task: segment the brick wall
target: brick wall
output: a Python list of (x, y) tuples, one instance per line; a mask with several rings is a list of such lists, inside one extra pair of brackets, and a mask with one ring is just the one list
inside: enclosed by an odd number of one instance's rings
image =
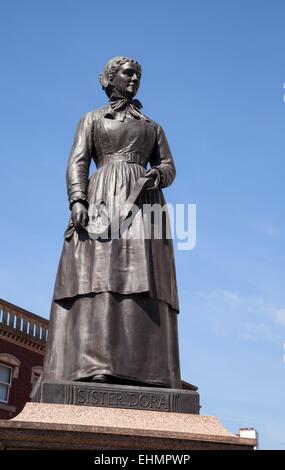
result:
[(16, 407), (15, 411), (4, 409), (6, 406), (0, 403), (0, 417), (5, 419), (13, 417), (21, 411), (28, 400), (29, 402), (29, 397), (32, 387), (31, 379), (32, 367), (37, 366), (42, 366), (43, 362), (43, 355), (18, 345), (18, 344), (0, 338), (0, 354), (2, 353), (9, 354), (16, 357), (21, 363), (19, 370), (19, 374), (17, 378), (12, 378), (12, 382), (9, 394), (9, 402), (7, 403), (7, 407)]

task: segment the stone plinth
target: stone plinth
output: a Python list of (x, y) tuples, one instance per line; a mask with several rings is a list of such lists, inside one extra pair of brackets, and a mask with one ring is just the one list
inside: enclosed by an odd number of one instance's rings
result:
[(37, 403), (27, 403), (23, 411), (16, 417), (9, 421), (0, 419), (0, 449), (37, 449), (46, 450), (50, 449), (75, 450), (85, 449), (92, 450), (211, 450), (252, 450), (257, 442), (253, 439), (241, 438), (227, 431), (216, 417), (202, 416), (193, 414), (161, 412), (141, 410), (72, 405)]
[(67, 404), (84, 406), (117, 408), (169, 412), (199, 414), (200, 407), (199, 402), (199, 393), (195, 390), (173, 389), (135, 386), (119, 385), (91, 382), (56, 382), (44, 380), (39, 385), (37, 390), (34, 395), (33, 401), (44, 403)]

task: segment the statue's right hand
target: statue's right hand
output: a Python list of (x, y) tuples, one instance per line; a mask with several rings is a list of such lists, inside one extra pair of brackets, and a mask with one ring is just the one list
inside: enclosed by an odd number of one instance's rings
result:
[(78, 201), (79, 202), (75, 202), (72, 206), (72, 211), (71, 216), (74, 226), (77, 228), (81, 226), (85, 227), (87, 225), (88, 221), (88, 211), (84, 204)]

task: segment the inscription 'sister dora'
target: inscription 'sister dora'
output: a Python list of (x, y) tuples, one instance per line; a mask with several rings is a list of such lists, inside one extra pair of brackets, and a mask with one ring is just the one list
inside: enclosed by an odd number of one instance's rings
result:
[(161, 394), (154, 394), (138, 393), (134, 392), (130, 393), (125, 393), (105, 391), (91, 390), (85, 388), (77, 389), (77, 396), (76, 403), (79, 405), (90, 405), (128, 407), (151, 409), (162, 409), (168, 411), (169, 409), (167, 401), (165, 396)]

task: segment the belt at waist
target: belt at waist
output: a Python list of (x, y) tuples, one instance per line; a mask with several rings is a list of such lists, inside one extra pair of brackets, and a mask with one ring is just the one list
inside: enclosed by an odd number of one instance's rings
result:
[(142, 156), (142, 155), (135, 152), (125, 152), (123, 153), (119, 153), (109, 154), (103, 155), (99, 157), (97, 163), (96, 161), (96, 165), (98, 169), (107, 164), (123, 161), (124, 162), (130, 163), (134, 163), (142, 166), (146, 169), (147, 163), (145, 160)]

